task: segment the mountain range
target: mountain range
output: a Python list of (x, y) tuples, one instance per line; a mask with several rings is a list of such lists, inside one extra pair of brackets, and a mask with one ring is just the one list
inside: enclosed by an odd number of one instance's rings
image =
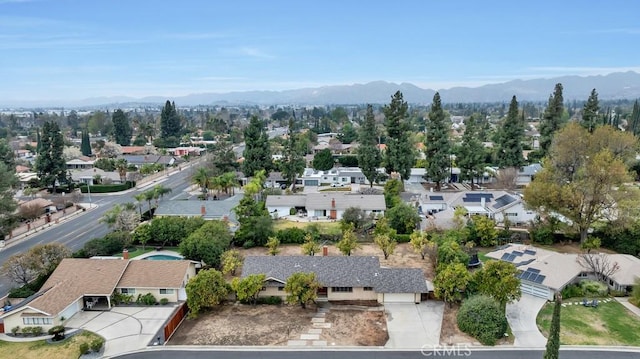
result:
[[(179, 106), (212, 105), (216, 104), (231, 105), (250, 104), (261, 105), (284, 104), (307, 105), (347, 104), (360, 104), (369, 103), (386, 104), (397, 90), (401, 91), (407, 102), (417, 104), (430, 104), (436, 90), (421, 88), (410, 83), (399, 84), (382, 81), (376, 81), (363, 84), (359, 84), (296, 89), (281, 91), (253, 91), (218, 93), (201, 93), (169, 98)], [(564, 88), (563, 93), (565, 100), (586, 100), (594, 87), (597, 91), (601, 100), (626, 99), (634, 99), (640, 97), (640, 74), (632, 71), (593, 76), (565, 76), (553, 78), (517, 80), (477, 87), (456, 87), (439, 91), (443, 102), (508, 102), (514, 94), (520, 101), (546, 101), (554, 89), (555, 83), (562, 83)], [(58, 103), (33, 101), (5, 105), (26, 107), (49, 106), (79, 107), (136, 105), (151, 104), (163, 104), (168, 97), (156, 96), (137, 98), (123, 97), (98, 97), (75, 101), (63, 101)]]

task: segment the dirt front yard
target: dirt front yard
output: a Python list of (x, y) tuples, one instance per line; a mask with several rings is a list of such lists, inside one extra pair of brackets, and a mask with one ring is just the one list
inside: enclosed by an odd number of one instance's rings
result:
[[(259, 305), (255, 306), (234, 304), (220, 306), (213, 311), (201, 314), (197, 319), (185, 319), (167, 345), (228, 345), (259, 346), (268, 345), (272, 346), (287, 345), (287, 340), (300, 340), (300, 335), (309, 333), (309, 329), (314, 328), (311, 319), (317, 312), (316, 307), (312, 305), (303, 310), (300, 306), (280, 305)], [(332, 310), (325, 315), (325, 323), (331, 323), (331, 328), (323, 328), (320, 339), (326, 341), (328, 346), (384, 346), (388, 339), (385, 316), (383, 311), (339, 310)]]

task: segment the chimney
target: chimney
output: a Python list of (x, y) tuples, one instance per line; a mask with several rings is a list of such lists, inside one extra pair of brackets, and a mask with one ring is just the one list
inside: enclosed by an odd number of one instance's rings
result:
[(124, 248), (122, 254), (122, 258), (125, 260), (129, 260), (129, 254), (128, 249)]
[(332, 198), (331, 203), (331, 208), (335, 208), (336, 207), (335, 198)]
[(202, 205), (201, 208), (201, 216), (203, 216), (203, 218), (206, 214), (206, 209), (204, 205)]
[(322, 251), (322, 255), (324, 256), (328, 256), (328, 246), (324, 245), (326, 246), (323, 246)]

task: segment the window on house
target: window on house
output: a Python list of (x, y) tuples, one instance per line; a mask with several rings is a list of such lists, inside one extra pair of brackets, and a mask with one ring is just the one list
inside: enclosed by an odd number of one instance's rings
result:
[(518, 214), (516, 213), (505, 213), (505, 216), (508, 217), (517, 217)]
[(159, 293), (162, 294), (174, 294), (174, 289), (169, 289), (161, 288), (160, 290), (159, 288)]
[(53, 324), (53, 322), (52, 318), (34, 317), (24, 317), (23, 320), (23, 324), (26, 325), (49, 325)]
[(364, 287), (363, 290), (366, 291), (373, 291), (373, 288), (371, 287)]
[(135, 288), (121, 288), (120, 291), (123, 294), (135, 294), (136, 292)]
[(332, 287), (332, 292), (353, 292), (353, 288), (351, 287)]
[(583, 278), (587, 277), (588, 275), (589, 274), (585, 272), (581, 272), (578, 277)]
[(278, 286), (278, 291), (284, 291), (284, 287), (280, 286), (279, 288)]

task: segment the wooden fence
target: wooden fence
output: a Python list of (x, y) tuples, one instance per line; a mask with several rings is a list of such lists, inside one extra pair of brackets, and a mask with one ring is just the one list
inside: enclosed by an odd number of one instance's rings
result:
[(184, 302), (178, 308), (173, 315), (167, 322), (164, 328), (164, 344), (169, 340), (185, 317), (188, 312), (188, 308), (186, 302)]

